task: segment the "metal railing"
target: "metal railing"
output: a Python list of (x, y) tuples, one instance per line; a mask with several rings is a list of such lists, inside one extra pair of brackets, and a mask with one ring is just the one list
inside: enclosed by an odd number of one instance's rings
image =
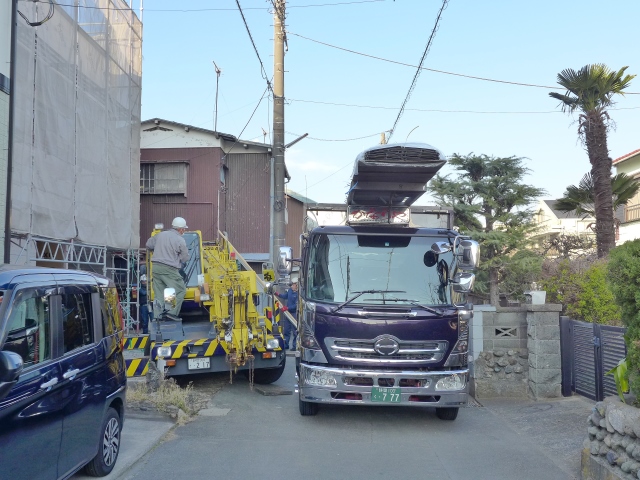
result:
[(636, 205), (626, 206), (625, 209), (625, 222), (630, 222), (638, 220), (640, 220), (640, 204), (634, 204)]

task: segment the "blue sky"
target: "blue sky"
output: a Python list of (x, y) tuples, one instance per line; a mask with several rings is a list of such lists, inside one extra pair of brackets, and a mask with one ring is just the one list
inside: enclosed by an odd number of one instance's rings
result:
[[(285, 159), (292, 178), (288, 187), (319, 202), (344, 202), (354, 159), (359, 152), (379, 142), (381, 132), (391, 129), (417, 69), (353, 54), (306, 40), (298, 35), (369, 55), (417, 66), (442, 4), (440, 0), (288, 0), (287, 7), (288, 52), (285, 57), (285, 126), (287, 142), (306, 132), (310, 136), (287, 150)], [(640, 2), (636, 0), (601, 1), (581, 0), (541, 0), (534, 2), (506, 0), (450, 0), (423, 67), (472, 76), (555, 87), (557, 73), (566, 68), (577, 69), (588, 63), (604, 63), (612, 68), (629, 67), (627, 73), (640, 74), (639, 35)], [(506, 84), (422, 71), (391, 141), (414, 141), (432, 144), (448, 155), (455, 153), (527, 157), (528, 183), (547, 190), (547, 199), (561, 196), (567, 185), (576, 184), (590, 168), (586, 153), (578, 140), (576, 119), (561, 113), (555, 101), (547, 95), (551, 89)], [(267, 87), (235, 0), (145, 0), (144, 6), (142, 119), (156, 117), (213, 129), (216, 78), (213, 61), (221, 68), (218, 107), (218, 131), (239, 136)], [(621, 97), (610, 114), (616, 128), (609, 135), (609, 153), (614, 159), (640, 147), (640, 94)], [(269, 77), (273, 71), (273, 22), (268, 0), (240, 0), (250, 30)], [(272, 103), (266, 96), (242, 134), (242, 139), (271, 142)], [(632, 82), (629, 92), (640, 92), (640, 76)]]

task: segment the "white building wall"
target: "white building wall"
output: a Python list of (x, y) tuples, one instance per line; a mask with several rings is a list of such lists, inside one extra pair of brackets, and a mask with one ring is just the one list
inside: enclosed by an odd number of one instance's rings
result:
[(10, 78), (10, 55), (11, 47), (10, 49), (11, 41), (11, 9), (12, 1), (5, 0), (0, 3), (0, 74), (4, 75), (5, 77)]

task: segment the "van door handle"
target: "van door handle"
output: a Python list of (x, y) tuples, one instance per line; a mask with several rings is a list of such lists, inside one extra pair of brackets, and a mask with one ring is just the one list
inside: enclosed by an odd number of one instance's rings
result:
[(75, 377), (80, 371), (79, 369), (72, 369), (74, 370), (70, 370), (63, 374), (63, 378), (65, 379), (69, 379), (73, 380)]
[(59, 378), (55, 377), (50, 380), (41, 384), (40, 388), (43, 389), (49, 390), (51, 387), (58, 383), (58, 379)]

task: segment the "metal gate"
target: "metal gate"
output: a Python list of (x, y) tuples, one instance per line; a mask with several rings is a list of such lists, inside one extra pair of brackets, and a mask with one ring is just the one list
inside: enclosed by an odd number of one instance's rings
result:
[(560, 317), (562, 382), (562, 390), (563, 396), (571, 396), (572, 392), (582, 395), (596, 401), (600, 401), (606, 396), (618, 394), (613, 376), (605, 374), (617, 365), (619, 361), (626, 356), (626, 346), (624, 340), (625, 328), (578, 321), (565, 317)]

